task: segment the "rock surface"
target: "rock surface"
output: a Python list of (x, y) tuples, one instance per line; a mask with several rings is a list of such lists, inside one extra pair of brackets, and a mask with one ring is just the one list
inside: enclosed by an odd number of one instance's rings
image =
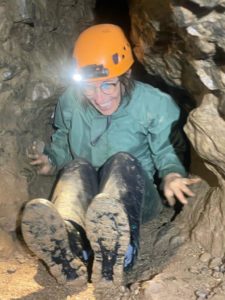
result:
[[(183, 1), (173, 0), (162, 1), (132, 0), (130, 9), (132, 29), (132, 39), (134, 43), (134, 51), (139, 61), (143, 63), (148, 73), (162, 78), (170, 85), (187, 90), (195, 101), (195, 109), (190, 113), (185, 127), (185, 131), (193, 146), (195, 158), (200, 157), (205, 166), (215, 175), (216, 180), (203, 182), (197, 192), (195, 202), (190, 200), (190, 205), (186, 207), (176, 221), (182, 229), (186, 236), (190, 236), (213, 255), (223, 257), (225, 240), (223, 232), (225, 223), (224, 212), (225, 207), (224, 196), (225, 183), (224, 178), (224, 156), (225, 152), (224, 127), (224, 90), (225, 86), (224, 61), (225, 53), (223, 33), (225, 28), (224, 1), (211, 1), (195, 0)], [(193, 166), (198, 175), (200, 170)], [(182, 105), (183, 98), (177, 100)], [(194, 159), (192, 165), (196, 163)]]
[[(93, 21), (93, 11), (94, 1), (90, 0), (82, 1), (75, 1), (67, 0), (63, 1), (53, 0), (48, 1), (38, 0), (14, 0), (8, 1), (0, 0), (0, 40), (1, 44), (0, 57), (0, 151), (1, 182), (0, 187), (0, 229), (10, 234), (16, 230), (20, 211), (24, 203), (30, 198), (36, 196), (48, 197), (54, 180), (49, 178), (37, 178), (35, 169), (31, 168), (25, 154), (25, 149), (33, 140), (40, 139), (48, 141), (52, 131), (51, 127), (55, 104), (59, 96), (70, 81), (71, 69), (71, 53), (74, 42), (80, 31)], [(10, 245), (9, 239), (5, 239), (5, 243)]]

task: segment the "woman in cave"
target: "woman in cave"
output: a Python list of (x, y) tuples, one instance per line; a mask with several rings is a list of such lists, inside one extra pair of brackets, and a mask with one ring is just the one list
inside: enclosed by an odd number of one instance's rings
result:
[(183, 204), (187, 204), (186, 196), (194, 196), (188, 186), (198, 181), (188, 178), (182, 163), (185, 147), (182, 135), (178, 128), (179, 109), (170, 96), (149, 85), (132, 79), (131, 70), (134, 61), (130, 45), (120, 27), (109, 24), (93, 25), (82, 32), (76, 41), (73, 55), (76, 61), (76, 73), (74, 77), (75, 82), (69, 87), (60, 98), (56, 108), (54, 125), (56, 130), (52, 137), (51, 144), (45, 147), (43, 153), (35, 152), (36, 143), (32, 147), (33, 153), (29, 153), (31, 164), (38, 167), (38, 173), (44, 175), (59, 174), (59, 179), (56, 185), (51, 201), (44, 199), (34, 199), (26, 204), (22, 218), (22, 233), (29, 248), (46, 263), (52, 275), (61, 283), (72, 280), (80, 284), (89, 280), (92, 271), (92, 281), (97, 284), (102, 281), (122, 285), (125, 272), (131, 270), (136, 258), (139, 246), (139, 232), (141, 224), (158, 216), (162, 208), (162, 203), (153, 179), (156, 173), (161, 180), (163, 193), (170, 205), (174, 205), (176, 198)]

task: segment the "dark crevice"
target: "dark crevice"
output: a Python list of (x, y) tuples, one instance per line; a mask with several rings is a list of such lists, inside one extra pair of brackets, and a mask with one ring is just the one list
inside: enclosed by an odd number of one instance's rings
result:
[(95, 17), (95, 22), (96, 24), (109, 23), (117, 25), (121, 27), (124, 31), (127, 36), (129, 36), (130, 29), (131, 25), (130, 26), (129, 5), (129, 0), (96, 0), (96, 3), (94, 11)]
[(177, 6), (181, 6), (189, 10), (195, 15), (199, 18), (201, 18), (207, 15), (212, 11), (215, 10), (215, 7), (202, 7), (196, 3), (184, 0), (180, 0), (176, 1), (177, 0), (173, 1), (173, 5)]
[(217, 44), (216, 48), (216, 52), (213, 58), (213, 59), (215, 63), (218, 67), (225, 66), (225, 54), (224, 49), (220, 48)]
[(219, 6), (216, 7), (215, 10), (217, 13), (222, 13), (220, 14), (225, 13), (225, 7), (219, 5)]

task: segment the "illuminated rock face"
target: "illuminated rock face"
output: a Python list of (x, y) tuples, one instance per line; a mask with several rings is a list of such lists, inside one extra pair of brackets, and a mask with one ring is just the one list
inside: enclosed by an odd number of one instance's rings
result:
[[(162, 1), (132, 0), (130, 9), (132, 29), (131, 35), (134, 45), (134, 51), (138, 59), (142, 63), (149, 74), (161, 77), (170, 85), (187, 90), (195, 101), (197, 108), (190, 112), (185, 129), (185, 131), (193, 146), (195, 155), (200, 158), (216, 180), (207, 182), (203, 181), (197, 190), (196, 198), (183, 211), (177, 220), (182, 230), (215, 256), (224, 256), (224, 248), (225, 240), (224, 236), (225, 222), (224, 216), (225, 202), (224, 192), (225, 184), (224, 180), (225, 168), (225, 145), (224, 132), (225, 98), (224, 94), (225, 80), (225, 55), (225, 45), (223, 35), (225, 27), (225, 1), (221, 0), (207, 1), (202, 0), (182, 1)], [(199, 174), (197, 163), (192, 161), (193, 169)], [(183, 98), (177, 99), (182, 105)]]
[(225, 26), (224, 9), (224, 1), (185, 1), (185, 5), (182, 7), (182, 1), (162, 1), (132, 0), (130, 9), (131, 13), (132, 35), (132, 39), (135, 45), (134, 50), (139, 60), (144, 64), (147, 71), (151, 74), (158, 75), (170, 84), (183, 87), (190, 91), (198, 99), (200, 95), (204, 88), (213, 91), (224, 88), (224, 58), (225, 46), (224, 39), (222, 38)]
[[(216, 176), (218, 181), (218, 186), (212, 187), (205, 191), (204, 201), (199, 209), (203, 212), (198, 217), (194, 216), (193, 221), (197, 226), (192, 227), (191, 234), (192, 238), (197, 241), (206, 249), (215, 256), (223, 257), (225, 253), (224, 252), (225, 241), (224, 237), (225, 223), (224, 213), (225, 207), (225, 182), (224, 178), (225, 170), (225, 161), (224, 157), (225, 151), (225, 120), (219, 115), (218, 108), (218, 104), (219, 100), (212, 93), (204, 96), (202, 103), (199, 107), (193, 110), (189, 115), (187, 124), (185, 126), (185, 130), (193, 146), (200, 157), (202, 157), (207, 168), (213, 172)], [(201, 192), (196, 198), (197, 200)]]
[[(32, 1), (20, 0), (5, 1), (0, 0), (0, 17), (1, 21), (0, 34), (0, 155), (1, 182), (0, 187), (0, 234), (5, 242), (5, 249), (11, 246), (11, 236), (18, 225), (19, 213), (23, 203), (33, 196), (47, 196), (54, 180), (47, 178), (36, 178), (35, 170), (30, 167), (25, 155), (25, 148), (33, 140), (38, 138), (48, 140), (51, 132), (51, 125), (55, 104), (59, 96), (68, 84), (71, 64), (71, 53), (75, 39), (82, 30), (92, 22), (94, 1), (90, 0), (80, 1), (36, 0)], [(1, 248), (0, 254), (10, 251)]]

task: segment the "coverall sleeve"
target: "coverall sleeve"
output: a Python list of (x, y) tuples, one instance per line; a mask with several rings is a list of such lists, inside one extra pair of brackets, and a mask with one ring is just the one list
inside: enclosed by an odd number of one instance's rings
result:
[(61, 99), (60, 99), (56, 107), (55, 113), (54, 124), (56, 130), (53, 134), (51, 138), (51, 144), (45, 148), (44, 153), (47, 154), (59, 171), (65, 164), (73, 159), (71, 154), (70, 149), (68, 138), (70, 128), (71, 116), (72, 112), (69, 111), (65, 109), (63, 109)]
[(187, 174), (182, 162), (183, 162), (184, 156), (186, 149), (186, 145), (184, 139), (183, 133), (179, 127), (178, 121), (180, 116), (180, 110), (171, 97), (165, 94), (166, 95), (161, 96), (157, 104), (156, 111), (153, 119), (150, 125), (149, 124), (148, 137), (149, 145), (152, 156), (159, 178), (163, 178), (168, 174), (172, 172), (178, 173), (185, 177)]

